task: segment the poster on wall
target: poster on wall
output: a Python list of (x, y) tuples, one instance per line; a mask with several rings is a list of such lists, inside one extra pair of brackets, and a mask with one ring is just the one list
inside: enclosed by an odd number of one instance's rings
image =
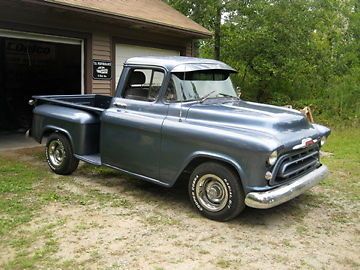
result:
[(93, 60), (93, 79), (102, 80), (111, 79), (111, 61), (95, 60)]

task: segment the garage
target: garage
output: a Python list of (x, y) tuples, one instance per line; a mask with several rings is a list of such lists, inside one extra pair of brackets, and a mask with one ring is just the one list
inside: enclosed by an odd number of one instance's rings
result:
[(36, 0), (18, 0), (10, 1), (0, 0), (0, 148), (8, 141), (13, 141), (13, 145), (18, 145), (31, 125), (32, 117), (32, 108), (27, 104), (32, 95), (54, 95), (91, 94), (114, 95), (124, 62), (130, 57), (141, 56), (193, 56), (196, 52), (194, 45), (196, 40), (211, 37), (212, 33), (177, 11), (161, 0), (111, 1), (85, 0), (58, 0), (54, 1)]
[(0, 36), (0, 131), (14, 131), (23, 132), (29, 128), (31, 124), (31, 108), (28, 104), (28, 100), (34, 95), (67, 94), (81, 94), (82, 90), (82, 45), (81, 40), (68, 39), (61, 37), (55, 37), (2, 30)]
[(132, 57), (147, 56), (179, 56), (181, 51), (166, 49), (140, 46), (124, 44), (119, 44), (119, 42), (116, 46), (115, 54), (116, 54), (115, 66), (116, 70), (116, 82), (119, 79), (122, 71), (123, 65), (126, 61), (128, 59)]

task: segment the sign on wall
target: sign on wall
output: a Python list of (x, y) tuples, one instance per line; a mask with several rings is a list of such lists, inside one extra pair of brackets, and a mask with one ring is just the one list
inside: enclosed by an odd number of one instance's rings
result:
[[(7, 64), (28, 65), (34, 65), (45, 64), (50, 61), (55, 60), (56, 56), (56, 47), (57, 46), (41, 42), (10, 39), (5, 39), (5, 56)], [(37, 59), (34, 61), (32, 60)]]
[(111, 61), (95, 60), (93, 60), (93, 79), (103, 80), (107, 79), (111, 79)]

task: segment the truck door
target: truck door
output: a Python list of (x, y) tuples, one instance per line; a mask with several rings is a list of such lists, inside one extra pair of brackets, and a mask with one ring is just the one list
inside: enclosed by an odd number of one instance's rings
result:
[(114, 98), (114, 103), (112, 107), (103, 113), (101, 124), (101, 131), (100, 146), (102, 162), (108, 165), (155, 179), (159, 179), (159, 166), (162, 125), (167, 113), (168, 106), (162, 103), (156, 103), (164, 77), (164, 71), (155, 69), (144, 69), (134, 68), (129, 71), (127, 82), (125, 88), (122, 92), (121, 97)]

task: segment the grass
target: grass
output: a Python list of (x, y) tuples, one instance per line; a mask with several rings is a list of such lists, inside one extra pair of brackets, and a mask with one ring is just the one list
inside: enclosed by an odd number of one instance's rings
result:
[[(77, 185), (74, 182), (74, 177), (64, 177), (55, 175), (48, 170), (32, 164), (28, 161), (20, 161), (16, 158), (0, 156), (0, 248), (7, 247), (14, 251), (12, 258), (4, 265), (0, 264), (0, 268), (9, 269), (38, 269), (40, 265), (52, 268), (57, 262), (50, 256), (58, 250), (58, 240), (53, 236), (53, 232), (62, 226), (64, 222), (62, 219), (55, 223), (49, 224), (40, 229), (26, 230), (24, 225), (32, 226), (31, 223), (37, 215), (46, 206), (53, 203), (59, 203), (65, 205), (90, 205), (95, 204), (101, 206), (118, 207), (132, 210), (133, 204), (118, 194), (103, 193), (95, 189), (86, 188), (82, 195), (64, 189), (65, 184)], [(103, 174), (103, 178), (114, 173), (106, 169), (96, 169), (97, 171), (91, 168), (88, 173), (91, 174)], [(39, 152), (31, 154), (37, 161), (42, 160)], [(93, 223), (87, 227), (97, 227)], [(59, 265), (61, 269), (65, 265)], [(36, 244), (36, 248), (32, 247)]]
[(6, 234), (13, 229), (21, 224), (29, 222), (32, 218), (34, 213), (40, 206), (40, 201), (30, 194), (34, 194), (34, 185), (44, 180), (46, 176), (50, 176), (45, 172), (37, 169), (25, 163), (20, 163), (12, 160), (8, 160), (0, 157), (0, 214), (2, 218), (0, 220), (0, 236)]
[(150, 215), (145, 217), (144, 221), (144, 224), (151, 226), (156, 226), (161, 225), (168, 226), (172, 226), (177, 225), (175, 226), (181, 225), (181, 224), (180, 220), (174, 218), (166, 215), (158, 211), (153, 211), (155, 212)]
[(231, 261), (223, 259), (221, 259), (217, 261), (216, 264), (219, 268), (224, 268), (222, 269), (229, 268), (231, 265)]
[[(88, 165), (81, 166), (74, 176), (65, 177), (56, 175), (45, 169), (45, 165), (38, 162), (43, 160), (43, 153), (36, 152), (21, 154), (33, 158), (22, 161), (15, 157), (0, 154), (0, 249), (6, 248), (11, 255), (4, 265), (0, 263), (0, 269), (34, 269), (41, 268), (77, 269), (86, 267), (72, 260), (57, 261), (54, 257), (59, 248), (59, 240), (54, 233), (69, 221), (60, 219), (43, 222), (44, 224), (34, 224), (35, 219), (45, 207), (55, 203), (64, 207), (70, 206), (85, 207), (89, 209), (96, 209), (104, 207), (123, 208), (119, 216), (136, 211), (134, 200), (161, 206), (157, 210), (142, 214), (141, 219), (142, 224), (149, 228), (158, 228), (162, 230), (169, 226), (179, 229), (185, 226), (181, 219), (166, 213), (159, 198), (164, 198), (168, 205), (173, 196), (166, 191), (160, 193), (163, 195), (154, 196), (152, 190), (157, 190), (157, 187), (149, 186), (139, 181), (134, 181), (130, 184), (121, 185), (123, 192), (108, 193), (96, 188), (95, 183), (101, 182), (103, 187), (109, 188), (120, 185), (116, 180), (120, 177), (130, 181), (131, 177), (125, 177), (120, 173), (110, 169)], [(286, 217), (296, 222), (294, 233), (300, 236), (305, 236), (312, 232), (306, 223), (306, 216), (309, 210), (325, 206), (330, 210), (329, 215), (333, 224), (341, 225), (359, 220), (360, 180), (360, 129), (353, 128), (349, 129), (335, 129), (331, 135), (323, 150), (332, 155), (327, 155), (321, 159), (330, 168), (331, 176), (320, 184), (321, 192), (309, 192), (298, 198), (306, 203), (291, 203), (291, 211)], [(74, 227), (80, 236), (83, 231), (91, 229), (97, 229), (100, 225), (95, 222), (87, 221), (81, 221)], [(230, 268), (238, 263), (234, 261), (219, 258), (213, 262), (216, 268)], [(75, 179), (80, 176), (85, 177), (93, 184), (85, 186)], [(284, 240), (282, 243), (285, 248), (295, 248), (296, 243)], [(101, 259), (99, 253), (95, 250), (90, 255), (92, 262)], [(358, 267), (357, 263), (345, 258), (342, 263), (349, 266)], [(209, 251), (200, 248), (199, 254), (208, 255)], [(77, 187), (73, 192), (66, 186)], [(276, 257), (275, 260), (282, 262), (283, 257)], [(213, 242), (212, 238), (207, 238), (203, 241)], [(185, 246), (179, 239), (179, 246)]]
[(346, 129), (334, 130), (323, 150), (332, 153), (332, 155), (323, 158), (323, 162), (328, 166), (332, 174), (327, 180), (322, 182), (322, 186), (335, 191), (339, 198), (344, 198), (353, 201), (360, 201), (360, 181), (359, 183), (360, 175), (360, 131), (359, 127), (354, 129)]

